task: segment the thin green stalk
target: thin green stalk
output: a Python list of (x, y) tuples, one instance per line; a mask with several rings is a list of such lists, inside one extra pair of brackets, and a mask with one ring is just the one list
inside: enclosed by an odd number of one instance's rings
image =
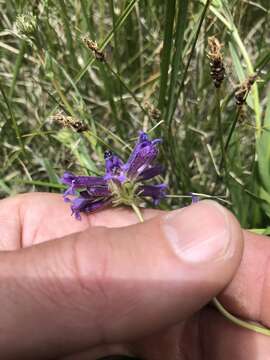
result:
[(225, 152), (227, 152), (231, 139), (235, 129), (237, 123), (241, 112), (241, 107), (238, 107), (238, 111), (237, 109), (236, 115), (232, 124), (232, 125), (230, 129), (230, 131), (225, 144)]
[(86, 24), (87, 29), (90, 35), (92, 35), (92, 30), (90, 18), (90, 11), (87, 11), (90, 10), (90, 3), (88, 6), (88, 10), (87, 7), (87, 0), (80, 0), (82, 10), (82, 14)]
[(118, 73), (114, 71), (110, 65), (107, 62), (105, 63), (110, 72), (111, 72), (120, 83), (123, 87), (131, 96), (138, 105), (144, 114), (148, 116), (148, 113), (141, 104), (141, 103), (136, 96), (133, 91), (129, 89), (129, 88), (122, 79)]
[(213, 298), (212, 301), (215, 306), (222, 315), (234, 324), (249, 330), (251, 330), (257, 333), (264, 334), (262, 335), (270, 336), (270, 329), (266, 328), (266, 327), (242, 320), (236, 317), (227, 311), (217, 299), (218, 298)]
[(164, 3), (166, 4), (165, 17), (166, 20), (165, 25), (163, 44), (163, 48), (161, 62), (160, 90), (158, 104), (159, 109), (163, 113), (164, 108), (165, 104), (167, 85), (168, 79), (168, 74), (170, 62), (170, 58), (173, 41), (173, 29), (175, 12), (175, 8), (176, 0), (168, 0)]
[(178, 100), (181, 92), (182, 92), (186, 78), (191, 61), (194, 53), (197, 42), (202, 25), (204, 20), (206, 16), (207, 11), (210, 5), (212, 0), (207, 0), (201, 15), (195, 35), (193, 43), (189, 57), (183, 73), (177, 95), (175, 98), (174, 105), (173, 105), (171, 113), (168, 119), (168, 128), (171, 133), (172, 122), (173, 118), (177, 105)]
[[(223, 130), (221, 118), (220, 96), (220, 89), (218, 88), (216, 88), (215, 96), (216, 98), (216, 103), (217, 119), (217, 123), (218, 133), (220, 145), (222, 159), (223, 159), (225, 174), (226, 180), (227, 178), (227, 164), (225, 150), (223, 135)], [(222, 169), (220, 167), (220, 173), (222, 173)]]
[(137, 216), (140, 222), (143, 223), (144, 221), (142, 214), (139, 207), (137, 205), (133, 204), (132, 205), (131, 204), (132, 208)]
[(71, 59), (74, 69), (78, 66), (74, 48), (73, 44), (73, 40), (71, 31), (70, 20), (68, 19), (68, 15), (66, 9), (66, 5), (64, 1), (65, 0), (59, 0), (60, 11), (60, 15), (62, 18), (65, 30), (66, 37), (67, 41), (67, 46), (69, 50), (69, 55)]
[(0, 90), (2, 94), (5, 103), (6, 103), (11, 120), (13, 129), (14, 129), (16, 137), (19, 143), (21, 152), (24, 154), (25, 154), (25, 150), (24, 143), (22, 139), (19, 127), (15, 118), (14, 114), (12, 110), (12, 107), (7, 96), (6, 95), (4, 90), (2, 86), (2, 84), (0, 84)]
[(25, 180), (21, 180), (20, 183), (29, 185), (40, 186), (48, 187), (52, 188), (61, 189), (65, 189), (65, 185), (61, 185), (63, 184), (49, 182), (41, 181), (33, 180), (35, 181)]
[(66, 109), (70, 114), (71, 116), (76, 117), (76, 114), (74, 112), (72, 107), (69, 103), (64, 93), (62, 92), (61, 87), (56, 79), (52, 79), (52, 83), (56, 91), (61, 99), (63, 103), (66, 108)]
[(167, 124), (167, 119), (171, 118), (171, 113), (173, 112), (174, 98), (175, 91), (177, 83), (178, 74), (181, 69), (183, 65), (182, 60), (184, 33), (187, 27), (188, 5), (188, 0), (178, 0), (178, 15), (176, 24), (175, 45), (175, 50), (173, 58), (170, 85), (168, 93), (168, 102), (165, 120)]
[[(117, 32), (113, 32), (115, 33), (114, 38), (114, 51), (113, 49), (114, 57), (113, 55), (116, 68), (118, 74), (120, 73), (121, 63), (120, 55), (119, 50), (119, 45), (118, 36)], [(123, 99), (123, 89), (121, 83), (117, 83), (119, 84), (116, 84), (116, 90), (120, 97), (121, 110), (122, 114), (121, 113), (121, 118), (126, 118), (126, 112), (125, 103)], [(115, 11), (114, 0), (110, 0), (109, 2), (111, 15), (112, 16), (113, 24), (113, 29), (115, 29), (117, 18)], [(117, 127), (121, 136), (122, 135), (124, 131), (122, 122), (117, 121)]]
[(12, 98), (16, 83), (18, 77), (19, 71), (21, 67), (25, 52), (26, 48), (26, 42), (27, 41), (23, 40), (20, 47), (19, 53), (16, 59), (13, 75), (13, 77), (9, 93), (8, 92), (8, 96), (10, 99)]

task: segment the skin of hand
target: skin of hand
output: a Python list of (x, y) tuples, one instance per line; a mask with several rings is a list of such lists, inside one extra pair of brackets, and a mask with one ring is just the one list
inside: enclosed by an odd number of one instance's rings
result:
[(268, 238), (243, 231), (231, 213), (215, 202), (205, 201), (171, 212), (152, 210), (143, 211), (145, 222), (139, 225), (132, 211), (125, 209), (110, 209), (86, 216), (80, 222), (70, 216), (69, 205), (57, 194), (33, 193), (0, 200), (0, 354), (5, 360), (32, 359), (90, 360), (114, 354), (125, 354), (147, 360), (187, 360), (267, 359), (270, 351), (270, 341), (267, 337), (236, 326), (229, 322), (210, 306), (204, 307), (213, 297), (219, 295), (219, 299), (227, 309), (236, 315), (270, 326), (270, 280), (269, 276), (270, 243)]

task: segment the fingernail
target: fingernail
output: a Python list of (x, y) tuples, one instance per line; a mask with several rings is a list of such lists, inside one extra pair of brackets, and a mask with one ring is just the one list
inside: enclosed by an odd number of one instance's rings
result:
[(175, 253), (184, 261), (193, 263), (215, 261), (225, 257), (228, 253), (230, 248), (230, 241), (231, 237), (230, 224), (226, 211), (222, 206), (212, 201), (203, 201), (199, 203), (179, 210), (173, 211), (164, 218), (163, 226), (164, 234)]

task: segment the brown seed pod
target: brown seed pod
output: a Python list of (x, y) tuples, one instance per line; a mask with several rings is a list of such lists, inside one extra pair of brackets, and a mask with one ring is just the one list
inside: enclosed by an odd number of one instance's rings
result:
[(258, 74), (255, 74), (251, 75), (244, 81), (236, 87), (234, 95), (235, 99), (236, 105), (241, 106), (244, 104), (245, 104), (247, 97), (250, 91), (252, 86), (255, 82), (257, 78)]
[(105, 56), (104, 52), (98, 49), (98, 46), (96, 42), (86, 37), (83, 37), (82, 40), (88, 49), (92, 51), (96, 59), (97, 60), (101, 62), (105, 62), (106, 59)]
[(155, 120), (159, 120), (161, 116), (161, 113), (159, 109), (158, 109), (153, 105), (147, 101), (144, 104), (145, 107), (149, 114), (149, 116)]
[(218, 88), (220, 87), (223, 80), (224, 80), (225, 74), (225, 70), (223, 62), (223, 56), (221, 52), (221, 50), (223, 46), (216, 37), (213, 36), (208, 38), (208, 43), (209, 51), (207, 55), (209, 59), (210, 66), (211, 72), (210, 70), (210, 74), (213, 80), (215, 87)]
[(61, 111), (53, 116), (52, 115), (52, 120), (56, 121), (57, 122), (64, 127), (72, 128), (74, 130), (79, 133), (87, 130), (88, 129), (86, 125), (82, 123), (79, 119), (76, 119), (70, 116), (65, 115), (63, 111)]

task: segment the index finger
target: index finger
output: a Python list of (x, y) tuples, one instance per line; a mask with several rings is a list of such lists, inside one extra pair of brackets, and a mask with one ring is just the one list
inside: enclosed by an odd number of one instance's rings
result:
[[(53, 239), (69, 235), (78, 232), (83, 231), (90, 226), (120, 227), (134, 224), (139, 221), (133, 211), (127, 208), (121, 208), (107, 209), (103, 211), (89, 214), (83, 214), (81, 222), (71, 216), (70, 205), (64, 202), (61, 194), (45, 193), (29, 193), (15, 196), (0, 201), (0, 223), (1, 233), (0, 250), (13, 250), (41, 243)], [(143, 211), (143, 216), (148, 219), (159, 214), (159, 210), (149, 209)]]

